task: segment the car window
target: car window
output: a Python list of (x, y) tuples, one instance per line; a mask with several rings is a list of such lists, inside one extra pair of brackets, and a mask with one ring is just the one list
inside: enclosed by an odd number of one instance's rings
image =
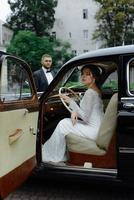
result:
[(68, 71), (67, 75), (66, 73), (65, 75), (60, 82), (57, 87), (57, 88), (61, 87), (74, 88), (82, 88), (86, 86), (84, 85), (83, 85), (80, 79), (80, 71), (79, 67), (75, 68), (74, 68)]
[(65, 82), (65, 87), (72, 88), (79, 88), (86, 87), (84, 84), (83, 85), (80, 79), (81, 74), (79, 68), (76, 68), (68, 79), (66, 83)]
[(104, 89), (111, 89), (113, 91), (117, 91), (118, 89), (118, 81), (117, 70), (113, 72), (107, 77), (107, 78), (103, 84), (102, 87)]
[(8, 59), (4, 59), (1, 67), (0, 82), (0, 95), (1, 101), (5, 102), (12, 101), (27, 99), (31, 98), (32, 96), (31, 88), (30, 86), (30, 82), (28, 78), (28, 75), (24, 68), (25, 67), (22, 67), (20, 63), (15, 60), (14, 60), (10, 58), (6, 58)]
[(134, 95), (134, 59), (133, 59), (128, 63), (127, 67), (128, 75), (127, 80), (128, 78), (128, 90), (130, 94)]

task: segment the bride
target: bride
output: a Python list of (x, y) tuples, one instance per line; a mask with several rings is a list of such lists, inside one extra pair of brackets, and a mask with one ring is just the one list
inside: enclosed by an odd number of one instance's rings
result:
[(81, 80), (88, 88), (85, 93), (80, 103), (80, 106), (73, 100), (69, 97), (65, 95), (61, 95), (65, 102), (69, 104), (69, 107), (73, 110), (71, 114), (71, 118), (66, 118), (60, 121), (54, 131), (49, 140), (43, 145), (42, 152), (42, 160), (45, 162), (63, 162), (67, 161), (66, 139), (65, 138), (66, 135), (72, 133), (76, 135), (80, 136), (94, 140), (96, 140), (98, 133), (99, 128), (104, 114), (103, 109), (103, 105), (101, 97), (101, 92), (98, 86), (97, 85), (99, 78), (101, 74), (100, 68), (97, 68), (92, 65), (88, 64), (81, 69)]

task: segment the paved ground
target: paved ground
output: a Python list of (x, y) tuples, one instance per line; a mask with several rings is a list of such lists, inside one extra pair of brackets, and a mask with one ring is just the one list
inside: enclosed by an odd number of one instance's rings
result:
[(86, 183), (81, 184), (79, 183), (74, 184), (74, 183), (69, 182), (67, 183), (54, 181), (48, 183), (48, 181), (44, 182), (37, 181), (33, 181), (29, 180), (13, 193), (9, 195), (10, 196), (4, 200), (134, 200), (134, 193), (133, 189), (122, 187), (108, 186), (108, 187), (101, 185), (89, 185)]

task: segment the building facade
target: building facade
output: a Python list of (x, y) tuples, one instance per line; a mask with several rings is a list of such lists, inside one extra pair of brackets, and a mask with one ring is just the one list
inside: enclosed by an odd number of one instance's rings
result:
[(13, 31), (7, 27), (7, 26), (1, 19), (0, 21), (0, 50), (2, 51), (6, 51), (7, 44), (8, 45), (9, 45), (13, 35)]
[(55, 21), (53, 29), (51, 30), (51, 34), (58, 39), (60, 39), (64, 41), (68, 41), (71, 44), (72, 52), (76, 55), (99, 48), (99, 42), (92, 40), (94, 30), (95, 30), (97, 24), (95, 18), (96, 11), (98, 10), (98, 5), (92, 0), (58, 0), (58, 4), (55, 10)]

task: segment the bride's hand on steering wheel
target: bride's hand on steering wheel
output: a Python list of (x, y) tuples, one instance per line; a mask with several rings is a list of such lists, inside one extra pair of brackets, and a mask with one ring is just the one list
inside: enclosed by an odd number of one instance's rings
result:
[[(61, 101), (63, 104), (67, 109), (70, 113), (72, 113), (72, 109), (69, 107), (70, 106), (66, 104), (70, 104), (72, 100), (73, 98), (74, 100), (74, 98), (79, 100), (79, 96), (72, 90), (69, 88), (64, 87), (60, 87), (59, 90), (59, 96), (61, 100)], [(69, 96), (67, 95), (71, 95), (71, 99)]]
[(77, 121), (78, 118), (77, 113), (78, 112), (72, 111), (71, 116), (72, 124), (75, 125)]
[(65, 102), (69, 104), (71, 100), (72, 99), (68, 96), (64, 94), (61, 94), (60, 96)]

